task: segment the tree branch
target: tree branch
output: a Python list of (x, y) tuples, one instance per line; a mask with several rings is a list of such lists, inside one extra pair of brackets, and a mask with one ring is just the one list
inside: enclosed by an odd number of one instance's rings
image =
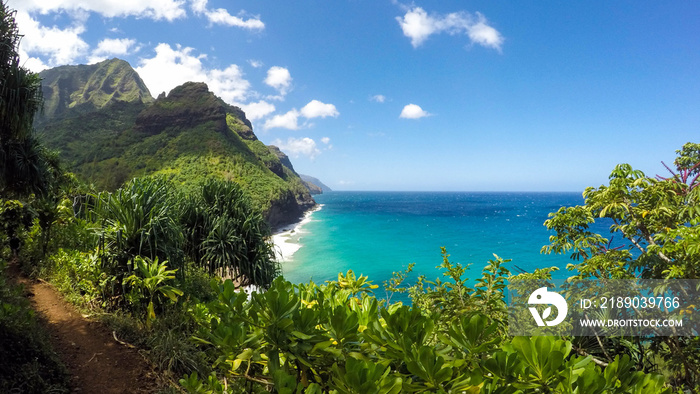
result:
[(585, 357), (591, 357), (591, 359), (595, 364), (600, 366), (604, 368), (608, 366), (610, 364), (600, 360), (593, 356), (588, 353), (583, 349), (574, 345), (575, 351), (576, 349), (577, 354), (581, 355)]

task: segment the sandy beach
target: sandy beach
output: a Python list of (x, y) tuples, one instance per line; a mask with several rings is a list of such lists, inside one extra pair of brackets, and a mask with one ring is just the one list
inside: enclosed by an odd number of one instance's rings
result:
[(323, 205), (321, 203), (311, 210), (307, 211), (299, 222), (286, 226), (276, 231), (272, 236), (272, 240), (274, 244), (276, 258), (280, 262), (284, 262), (291, 261), (295, 252), (299, 250), (302, 246), (300, 242), (303, 234), (304, 235), (303, 226), (310, 221), (313, 213), (321, 209)]

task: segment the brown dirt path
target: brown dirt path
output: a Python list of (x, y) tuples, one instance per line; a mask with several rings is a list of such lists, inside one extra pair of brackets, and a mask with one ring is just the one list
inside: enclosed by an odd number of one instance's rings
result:
[(19, 282), (24, 283), (33, 307), (43, 319), (55, 350), (66, 366), (71, 376), (72, 392), (79, 393), (113, 394), (130, 393), (149, 393), (155, 391), (157, 386), (152, 369), (137, 351), (116, 342), (109, 330), (99, 322), (90, 321), (82, 316), (72, 305), (67, 304), (59, 293), (47, 283), (37, 282), (22, 278)]

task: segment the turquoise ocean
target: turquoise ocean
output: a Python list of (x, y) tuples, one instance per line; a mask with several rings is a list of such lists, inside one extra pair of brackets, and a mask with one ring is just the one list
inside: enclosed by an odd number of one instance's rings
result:
[(337, 279), (338, 273), (351, 269), (357, 274), (367, 275), (374, 284), (382, 285), (396, 271), (404, 270), (410, 263), (416, 263), (411, 280), (422, 274), (431, 280), (441, 276), (441, 271), (436, 268), (442, 261), (440, 247), (445, 246), (452, 262), (471, 265), (467, 275), (472, 280), (480, 276), (481, 271), (493, 254), (512, 261), (505, 266), (515, 273), (520, 269), (531, 272), (536, 268), (555, 266), (562, 268), (555, 277), (568, 277), (565, 267), (571, 261), (567, 255), (542, 255), (540, 250), (551, 234), (543, 225), (550, 212), (555, 212), (562, 206), (583, 204), (581, 193), (471, 192), (328, 192), (314, 197), (322, 208), (312, 214), (306, 222), (292, 234), (287, 242), (296, 243), (301, 247), (283, 264), (283, 275), (293, 283), (313, 281), (317, 283)]

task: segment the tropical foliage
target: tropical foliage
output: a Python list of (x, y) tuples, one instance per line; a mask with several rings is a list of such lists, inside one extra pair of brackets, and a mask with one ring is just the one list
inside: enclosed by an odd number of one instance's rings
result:
[(105, 192), (92, 196), (88, 204), (90, 211), (89, 219), (99, 224), (99, 247), (105, 271), (114, 275), (122, 275), (133, 270), (132, 259), (137, 256), (143, 256), (153, 259), (157, 257), (169, 260), (177, 266), (181, 266), (181, 254), (182, 236), (170, 195), (173, 186), (161, 179), (134, 179), (113, 193)]
[[(697, 337), (597, 338), (507, 336), (505, 296), (506, 283), (513, 278), (500, 257), (489, 261), (475, 282), (465, 277), (469, 267), (450, 261), (446, 249), (442, 250), (443, 279), (419, 278), (416, 283), (406, 283), (410, 269), (396, 274), (385, 286), (386, 294), (407, 293), (412, 305), (378, 299), (368, 278), (350, 271), (324, 284), (291, 284), (280, 277), (259, 203), (251, 203), (245, 189), (261, 201), (274, 197), (296, 198), (295, 191), (257, 176), (279, 170), (278, 180), (292, 177), (261, 144), (240, 138), (233, 117), (225, 117), (226, 130), (209, 141), (213, 151), (226, 153), (232, 146), (256, 157), (251, 161), (226, 161), (214, 156), (171, 155), (180, 147), (196, 146), (196, 138), (169, 127), (119, 159), (105, 158), (97, 164), (117, 168), (132, 155), (151, 158), (139, 169), (127, 164), (116, 186), (137, 172), (159, 171), (171, 178), (134, 178), (113, 192), (92, 192), (61, 171), (56, 159), (37, 142), (31, 130), (33, 118), (41, 103), (38, 77), (19, 66), (16, 47), (19, 39), (13, 13), (3, 2), (0, 8), (0, 213), (2, 238), (0, 272), (9, 258), (23, 260), (34, 272), (49, 279), (81, 306), (97, 310), (123, 337), (145, 348), (156, 366), (180, 378), (181, 388), (194, 393), (255, 392), (304, 393), (608, 393), (650, 393), (697, 392), (700, 385), (700, 343)], [(625, 164), (614, 168), (609, 184), (585, 190), (583, 206), (561, 208), (544, 223), (553, 233), (544, 253), (572, 253), (571, 283), (590, 278), (698, 278), (700, 144), (685, 144), (668, 176), (649, 177)], [(20, 291), (0, 278), (0, 392), (66, 392), (65, 374), (36, 329), (34, 317)], [(591, 229), (596, 221), (604, 221), (620, 239), (609, 240)], [(554, 269), (542, 269), (518, 276), (548, 282)], [(196, 163), (192, 166), (155, 167), (165, 157)], [(207, 179), (198, 172), (208, 165), (218, 169), (217, 180)], [(154, 111), (182, 108), (183, 103), (165, 100)], [(177, 176), (201, 180), (182, 187)], [(133, 138), (135, 130), (120, 135), (121, 143)], [(239, 286), (251, 284), (258, 288), (247, 294)]]
[[(574, 207), (562, 207), (544, 223), (556, 233), (550, 237), (551, 243), (541, 250), (546, 253), (570, 253), (574, 261), (567, 269), (574, 271), (569, 281), (574, 284), (579, 280), (603, 278), (698, 279), (700, 274), (700, 205), (700, 191), (698, 177), (700, 170), (700, 144), (687, 143), (677, 153), (673, 169), (665, 165), (670, 175), (650, 177), (626, 164), (619, 165), (611, 172), (609, 184), (584, 191), (584, 205)], [(674, 385), (688, 389), (700, 387), (700, 342), (697, 337), (678, 337), (656, 336), (648, 339), (635, 341), (625, 338), (605, 338), (605, 343), (593, 344), (588, 351), (610, 360), (605, 348), (617, 348), (633, 356), (638, 366), (647, 369), (656, 369), (660, 357)], [(610, 228), (611, 239), (592, 231), (591, 226), (597, 221), (604, 223)]]
[(40, 77), (20, 65), (18, 51), (20, 37), (15, 20), (15, 13), (3, 3), (0, 7), (0, 194), (18, 196), (34, 193), (46, 193), (52, 179), (59, 174), (56, 154), (50, 153), (40, 144), (32, 132), (33, 117), (41, 107), (42, 102)]
[(219, 181), (215, 179), (207, 179), (191, 193), (183, 197), (180, 203), (181, 221), (185, 236), (185, 249), (192, 260), (211, 274), (232, 277), (240, 284), (245, 286), (253, 284), (266, 287), (280, 274), (279, 264), (275, 262), (273, 249), (270, 239), (270, 231), (263, 218), (261, 212), (253, 208), (251, 203), (237, 183)]
[[(437, 308), (430, 311), (419, 307), (384, 303), (373, 296), (371, 283), (363, 276), (357, 277), (350, 271), (335, 281), (320, 285), (312, 283), (295, 285), (278, 278), (267, 292), (249, 295), (237, 290), (230, 280), (217, 285), (217, 299), (191, 312), (201, 327), (195, 338), (204, 348), (218, 356), (215, 362), (216, 374), (202, 380), (195, 374), (185, 376), (180, 383), (192, 393), (255, 391), (273, 387), (279, 393), (409, 393), (413, 392), (524, 393), (552, 392), (561, 393), (671, 393), (661, 375), (639, 371), (628, 355), (618, 355), (603, 368), (592, 357), (578, 354), (571, 340), (552, 337), (510, 337), (504, 334), (506, 321), (490, 318), (506, 308), (501, 285), (509, 274), (499, 258), (488, 263), (475, 289), (466, 289), (463, 279), (445, 254), (443, 264), (452, 280), (427, 289), (419, 287), (412, 289)], [(238, 383), (231, 391), (219, 382), (223, 380)]]

